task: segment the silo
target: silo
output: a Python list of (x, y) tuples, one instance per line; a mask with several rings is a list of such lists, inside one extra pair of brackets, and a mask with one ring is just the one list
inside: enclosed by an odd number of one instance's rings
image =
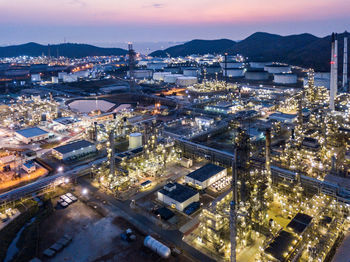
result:
[(142, 146), (142, 134), (140, 133), (131, 133), (129, 137), (129, 149), (133, 149), (138, 148)]

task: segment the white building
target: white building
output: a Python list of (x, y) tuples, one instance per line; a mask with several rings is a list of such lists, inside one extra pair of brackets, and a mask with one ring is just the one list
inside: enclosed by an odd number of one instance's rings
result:
[(198, 202), (199, 200), (199, 193), (189, 187), (176, 183), (167, 183), (161, 190), (157, 192), (157, 196), (158, 200), (165, 204), (177, 209), (177, 210), (182, 211), (189, 205), (194, 202)]
[(41, 141), (46, 139), (49, 137), (49, 133), (46, 131), (37, 127), (32, 127), (34, 128), (30, 128), (19, 130), (16, 131), (15, 134), (18, 139), (27, 144), (34, 142)]
[(223, 177), (227, 175), (227, 171), (225, 168), (209, 163), (198, 169), (185, 176), (185, 182), (191, 186), (201, 189), (205, 189), (206, 188)]
[(52, 153), (56, 158), (63, 160), (72, 160), (76, 158), (83, 157), (92, 153), (96, 152), (96, 146), (90, 142), (85, 140), (79, 140), (79, 141), (53, 148)]

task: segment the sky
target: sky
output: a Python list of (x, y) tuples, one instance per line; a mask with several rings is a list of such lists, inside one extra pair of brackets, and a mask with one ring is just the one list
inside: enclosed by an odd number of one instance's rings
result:
[(167, 45), (167, 42), (181, 42), (193, 39), (209, 39), (228, 38), (234, 40), (241, 40), (255, 32), (260, 31), (284, 35), (308, 32), (318, 36), (324, 36), (329, 34), (333, 31), (342, 32), (346, 30), (350, 31), (350, 0), (344, 0), (122, 0), (0, 0), (0, 45), (17, 44), (29, 42), (37, 42), (43, 44), (69, 42), (87, 43), (105, 46), (126, 45), (129, 40), (135, 43), (148, 42), (161, 42), (161, 45)]

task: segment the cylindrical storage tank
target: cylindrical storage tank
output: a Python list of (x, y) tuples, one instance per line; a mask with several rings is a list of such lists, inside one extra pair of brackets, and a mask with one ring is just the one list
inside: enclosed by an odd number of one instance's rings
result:
[(58, 77), (54, 76), (53, 75), (51, 79), (53, 80), (50, 82), (57, 84), (59, 81)]
[(227, 70), (223, 69), (223, 76), (232, 77), (243, 77), (245, 72), (245, 69), (241, 68), (228, 68), (226, 69)]
[(185, 76), (181, 77), (178, 77), (176, 81), (176, 83), (178, 86), (185, 87), (190, 86), (197, 83), (197, 77)]
[[(330, 87), (330, 79), (328, 78), (314, 78), (314, 85), (317, 87), (325, 87), (327, 89), (331, 88)], [(308, 79), (306, 76), (303, 81), (303, 85), (306, 86), (308, 86)]]
[(160, 81), (164, 81), (164, 78), (165, 76), (171, 74), (168, 72), (156, 72), (154, 73), (153, 74), (153, 80)]
[(266, 62), (249, 62), (250, 67), (253, 68), (259, 68), (263, 69), (267, 64), (270, 64)]
[(149, 248), (155, 252), (160, 256), (163, 258), (167, 258), (170, 256), (171, 252), (170, 248), (163, 244), (157, 240), (150, 236), (147, 236), (144, 240), (144, 245)]
[(318, 78), (330, 79), (330, 72), (315, 72), (314, 77), (315, 79)]
[(263, 69), (271, 74), (286, 73), (290, 72), (291, 68), (289, 65), (285, 64), (270, 64), (263, 67), (265, 68)]
[(268, 80), (269, 78), (269, 73), (262, 68), (251, 68), (253, 69), (248, 69), (245, 73), (245, 78), (248, 80), (254, 80), (259, 81)]
[(281, 84), (296, 84), (297, 82), (297, 76), (296, 74), (280, 73), (278, 74), (274, 74), (274, 83)]
[(131, 133), (129, 137), (129, 149), (133, 149), (138, 148), (142, 146), (142, 134), (140, 133)]
[(243, 63), (242, 62), (228, 61), (225, 63), (224, 61), (220, 63), (221, 68), (224, 69), (225, 67), (228, 68), (239, 68), (243, 67)]
[(176, 83), (176, 81), (178, 77), (182, 77), (184, 75), (178, 74), (168, 74), (170, 75), (165, 75), (164, 78), (164, 82), (169, 83), (174, 83), (172, 84)]
[(189, 76), (198, 77), (196, 76), (200, 75), (200, 70), (197, 68), (185, 68), (187, 69), (183, 69), (183, 75), (185, 76)]
[(180, 73), (180, 67), (166, 67), (165, 69), (164, 67), (164, 72), (167, 72), (172, 74), (176, 74)]

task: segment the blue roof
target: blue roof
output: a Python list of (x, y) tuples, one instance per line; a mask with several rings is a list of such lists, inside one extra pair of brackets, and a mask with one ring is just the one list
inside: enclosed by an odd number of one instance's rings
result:
[(209, 163), (194, 171), (187, 175), (187, 177), (189, 177), (193, 179), (198, 181), (203, 182), (220, 172), (224, 170), (225, 168)]
[(32, 127), (34, 128), (30, 128), (19, 130), (18, 130), (15, 132), (27, 138), (35, 137), (38, 136), (43, 135), (48, 133), (48, 132), (41, 129), (37, 127)]
[(23, 164), (26, 168), (30, 169), (31, 167), (35, 166), (34, 162), (33, 161), (29, 161)]

